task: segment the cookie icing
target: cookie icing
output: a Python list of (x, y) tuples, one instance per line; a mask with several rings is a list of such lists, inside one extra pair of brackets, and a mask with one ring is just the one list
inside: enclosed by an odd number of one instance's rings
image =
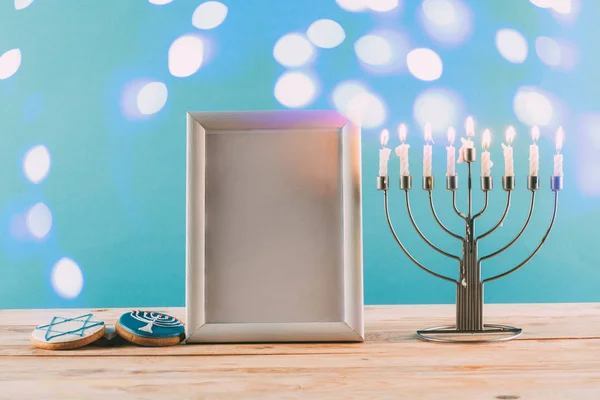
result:
[(149, 311), (134, 310), (129, 313), (123, 314), (119, 320), (119, 325), (135, 335), (152, 338), (166, 338), (184, 336), (184, 326), (179, 319), (165, 314)]
[(53, 317), (49, 324), (39, 326), (32, 332), (32, 337), (35, 341), (49, 343), (65, 343), (81, 339), (92, 335), (104, 328), (104, 322), (91, 319), (94, 315), (90, 313), (71, 318), (67, 318), (58, 316)]

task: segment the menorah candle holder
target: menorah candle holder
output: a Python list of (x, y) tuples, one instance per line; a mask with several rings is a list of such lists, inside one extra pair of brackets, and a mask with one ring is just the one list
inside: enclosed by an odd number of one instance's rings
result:
[(440, 249), (424, 236), (414, 219), (410, 203), (410, 193), (412, 186), (412, 176), (400, 176), (400, 188), (405, 194), (405, 201), (409, 218), (418, 235), (433, 249), (456, 262), (459, 268), (458, 279), (453, 278), (433, 271), (422, 264), (409, 252), (398, 237), (391, 221), (388, 205), (389, 180), (387, 176), (377, 176), (377, 189), (383, 191), (385, 215), (392, 234), (397, 243), (410, 260), (423, 270), (436, 277), (452, 283), (456, 286), (456, 321), (454, 325), (432, 327), (417, 331), (417, 337), (423, 340), (438, 342), (485, 342), (510, 340), (519, 336), (522, 332), (521, 328), (504, 325), (484, 324), (483, 317), (483, 288), (485, 284), (504, 277), (520, 269), (536, 255), (547, 239), (554, 225), (558, 203), (558, 193), (563, 187), (563, 177), (554, 175), (551, 180), (551, 188), (554, 193), (554, 206), (549, 226), (540, 243), (527, 258), (517, 265), (502, 273), (481, 280), (482, 263), (500, 254), (512, 246), (523, 234), (530, 222), (534, 207), (536, 192), (539, 188), (539, 176), (528, 176), (527, 187), (531, 194), (531, 200), (527, 217), (518, 234), (506, 245), (494, 252), (482, 257), (478, 256), (478, 244), (504, 223), (510, 208), (512, 191), (516, 188), (514, 176), (503, 176), (501, 185), (506, 193), (506, 205), (500, 220), (489, 230), (477, 236), (475, 232), (475, 221), (487, 211), (489, 193), (493, 188), (492, 176), (481, 177), (481, 189), (484, 193), (484, 203), (480, 212), (473, 214), (471, 165), (476, 159), (475, 149), (465, 149), (465, 159), (468, 169), (468, 209), (466, 214), (459, 211), (456, 202), (456, 192), (458, 188), (458, 176), (447, 176), (446, 189), (452, 192), (452, 203), (454, 211), (465, 223), (465, 236), (454, 233), (441, 222), (435, 210), (433, 197), (434, 185), (434, 176), (423, 177), (423, 189), (428, 192), (429, 204), (434, 218), (443, 231), (462, 243), (462, 255), (457, 256)]

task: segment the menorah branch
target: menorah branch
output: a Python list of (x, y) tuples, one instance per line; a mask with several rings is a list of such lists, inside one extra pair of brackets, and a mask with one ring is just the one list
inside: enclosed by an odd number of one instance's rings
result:
[(520, 231), (513, 240), (512, 240), (506, 245), (500, 249), (490, 254), (483, 257), (479, 260), (479, 264), (486, 260), (494, 257), (500, 254), (505, 251), (513, 245), (522, 235), (528, 226), (531, 219), (534, 208), (535, 198), (535, 191), (531, 189), (532, 196), (529, 210), (528, 215), (525, 222)]
[[(434, 276), (439, 278), (453, 283), (457, 285), (460, 284), (455, 279), (439, 274), (429, 269), (422, 264), (414, 258), (402, 243), (395, 231), (390, 217), (388, 203), (388, 198), (387, 187), (385, 189), (381, 189), (384, 191), (384, 206), (386, 218), (388, 225), (393, 236), (395, 240), (399, 246), (410, 260), (420, 268), (426, 272)], [(387, 185), (387, 176), (385, 181), (386, 187)]]
[(440, 227), (447, 233), (456, 239), (462, 241), (460, 242), (464, 242), (464, 238), (454, 233), (450, 230), (442, 223), (437, 214), (434, 205), (432, 191), (429, 191), (429, 201), (431, 210), (434, 217), (434, 218)]
[(498, 223), (493, 227), (489, 230), (483, 234), (477, 237), (476, 241), (478, 241), (488, 236), (492, 233), (499, 227), (503, 224), (507, 216), (511, 203), (511, 195), (512, 191), (508, 191), (507, 194), (507, 200), (505, 208), (503, 213)]
[(521, 268), (529, 262), (538, 252), (544, 244), (548, 237), (554, 225), (557, 212), (558, 202), (558, 190), (554, 190), (554, 207), (550, 225), (538, 246), (535, 249), (526, 259), (515, 267), (501, 274), (499, 274), (483, 280), (482, 284), (496, 280), (506, 276), (516, 271)]
[(478, 218), (484, 214), (488, 207), (488, 191), (485, 191), (484, 194), (484, 205), (482, 210), (473, 217), (473, 221), (474, 220)]
[(466, 220), (467, 217), (459, 211), (456, 202), (456, 191), (452, 191), (452, 202), (453, 208), (456, 214), (461, 218)]
[(429, 240), (426, 237), (419, 228), (414, 219), (410, 203), (409, 193), (407, 189), (405, 192), (406, 205), (408, 213), (409, 218), (414, 228), (420, 237), (432, 248), (445, 256), (455, 260), (461, 263), (461, 258), (445, 251), (441, 249), (435, 245)]

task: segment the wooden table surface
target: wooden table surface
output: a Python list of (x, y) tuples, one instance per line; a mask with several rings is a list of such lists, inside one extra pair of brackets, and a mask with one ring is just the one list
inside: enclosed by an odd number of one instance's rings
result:
[[(267, 399), (352, 399), (356, 398), (423, 399), (600, 399), (600, 304), (522, 304), (518, 305), (485, 305), (486, 323), (503, 323), (521, 327), (525, 330), (519, 339), (509, 342), (486, 344), (441, 344), (421, 342), (415, 339), (414, 332), (418, 328), (452, 323), (454, 307), (450, 305), (368, 306), (365, 311), (366, 342), (355, 344), (259, 344), (233, 345), (182, 345), (165, 348), (145, 348), (126, 345), (110, 348), (88, 346), (78, 350), (56, 352), (33, 348), (28, 341), (34, 327), (55, 315), (76, 316), (90, 310), (0, 310), (0, 399), (49, 399), (175, 399), (188, 398), (235, 399), (244, 398)], [(92, 310), (97, 318), (112, 324), (124, 310)], [(180, 317), (185, 313), (182, 308), (158, 310)]]

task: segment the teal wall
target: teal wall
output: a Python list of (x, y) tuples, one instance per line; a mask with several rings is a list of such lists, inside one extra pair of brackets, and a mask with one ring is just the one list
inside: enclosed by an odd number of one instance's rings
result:
[[(565, 180), (556, 226), (542, 252), (526, 268), (486, 287), (486, 302), (579, 302), (600, 300), (600, 259), (595, 247), (600, 226), (600, 54), (596, 51), (600, 35), (600, 1), (574, 1), (570, 14), (540, 8), (524, 0), (458, 2), (450, 0), (472, 22), (463, 24), (467, 32), (437, 36), (419, 18), (420, 1), (407, 0), (391, 12), (349, 12), (333, 0), (222, 0), (229, 9), (225, 21), (214, 29), (200, 30), (191, 24), (194, 11), (203, 0), (176, 0), (164, 5), (151, 4), (148, 0), (37, 0), (18, 11), (10, 0), (0, 2), (0, 54), (18, 48), (22, 58), (17, 73), (11, 73), (10, 57), (0, 58), (0, 308), (180, 306), (185, 303), (185, 112), (287, 108), (273, 95), (277, 80), (287, 69), (273, 59), (273, 46), (280, 37), (292, 31), (305, 32), (309, 25), (320, 17), (336, 20), (345, 30), (345, 41), (333, 49), (314, 49), (316, 57), (310, 66), (300, 68), (318, 83), (316, 93), (299, 108), (330, 109), (336, 107), (331, 97), (337, 84), (349, 80), (360, 81), (378, 95), (386, 114), (363, 130), (364, 268), (366, 301), (369, 304), (454, 302), (454, 288), (419, 271), (401, 252), (388, 232), (382, 208), (382, 194), (375, 189), (380, 130), (404, 121), (410, 126), (411, 168), (417, 180), (412, 193), (415, 216), (422, 229), (436, 243), (450, 251), (460, 252), (456, 242), (441, 233), (427, 207), (426, 194), (418, 188), (422, 140), (413, 109), (427, 90), (446, 90), (450, 105), (428, 106), (430, 115), (441, 125), (448, 107), (451, 121), (462, 137), (462, 122), (468, 113), (478, 120), (478, 135), (488, 126), (494, 133), (492, 156), (496, 189), (491, 195), (491, 206), (480, 222), (483, 230), (497, 222), (505, 202), (505, 194), (499, 189), (503, 167), (500, 134), (508, 123), (518, 128), (515, 146), (517, 188), (506, 225), (481, 245), (482, 254), (507, 243), (517, 233), (527, 214), (529, 193), (524, 189), (529, 141), (527, 117), (516, 113), (512, 103), (520, 87), (530, 86), (546, 94), (552, 103), (552, 118), (543, 129), (540, 142), (542, 186), (531, 225), (522, 239), (511, 250), (484, 265), (484, 276), (499, 272), (520, 262), (539, 241), (550, 219), (553, 193), (548, 189), (553, 150), (552, 133), (559, 124), (565, 127)], [(397, 33), (402, 39), (392, 43), (400, 47), (429, 47), (439, 54), (444, 66), (440, 79), (422, 82), (406, 70), (405, 54), (390, 67), (367, 67), (357, 59), (354, 44), (362, 35), (383, 29)], [(438, 271), (456, 273), (455, 265), (431, 250), (413, 233), (397, 189), (398, 158), (390, 161), (392, 215), (407, 246), (423, 262)], [(174, 77), (168, 66), (169, 47), (182, 34), (197, 35), (204, 44), (204, 62), (197, 72), (187, 77)], [(438, 180), (435, 196), (440, 217), (454, 230), (462, 229), (450, 206), (450, 195), (443, 189), (445, 141), (439, 128), (434, 150), (434, 169)], [(494, 39), (498, 29), (510, 28), (521, 32), (528, 45), (527, 59), (513, 64), (499, 54)], [(571, 65), (548, 65), (536, 54), (536, 37), (550, 36), (567, 42), (574, 52), (561, 54)], [(131, 99), (144, 82), (162, 82), (169, 92), (161, 109), (160, 90), (147, 98), (158, 110), (155, 114), (141, 116)], [(25, 161), (27, 151), (42, 144), (47, 149), (52, 163), (45, 180), (43, 151)], [(465, 208), (465, 191), (459, 192), (460, 207)], [(475, 193), (476, 209), (483, 199), (479, 191)], [(18, 9), (29, 2), (17, 0)]]

